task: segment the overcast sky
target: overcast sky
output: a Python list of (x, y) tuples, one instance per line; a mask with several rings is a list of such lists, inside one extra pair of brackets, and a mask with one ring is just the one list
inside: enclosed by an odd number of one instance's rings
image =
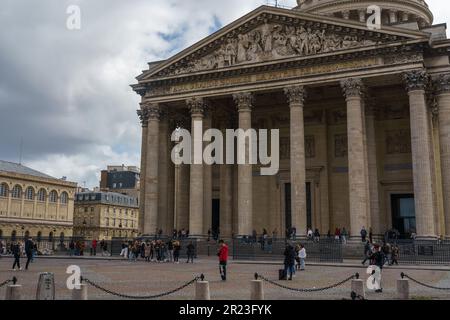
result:
[[(165, 59), (261, 5), (266, 4), (265, 0), (40, 0), (2, 0), (0, 4), (0, 160), (19, 162), (21, 139), (23, 139), (23, 152), (22, 163), (58, 178), (65, 176), (70, 180), (89, 187), (97, 186), (101, 170), (109, 164), (140, 165), (140, 150), (141, 130), (136, 113), (140, 99), (129, 86), (150, 61)], [(448, 0), (427, 0), (435, 16), (435, 23), (449, 22), (450, 6)], [(67, 9), (71, 5), (78, 5), (81, 10), (81, 30), (70, 30), (66, 27)], [(296, 0), (283, 0), (281, 4), (294, 7)]]

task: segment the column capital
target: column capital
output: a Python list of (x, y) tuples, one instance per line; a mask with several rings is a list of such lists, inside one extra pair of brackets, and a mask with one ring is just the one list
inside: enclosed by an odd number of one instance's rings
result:
[(147, 110), (144, 105), (143, 107), (141, 104), (141, 109), (137, 110), (137, 114), (140, 120), (141, 124), (143, 128), (148, 127), (148, 125), (149, 115)]
[(434, 84), (436, 88), (436, 92), (437, 94), (450, 93), (450, 73), (446, 73), (448, 74), (441, 74), (434, 80)]
[(343, 90), (344, 95), (347, 99), (350, 98), (355, 97), (359, 97), (363, 96), (364, 84), (361, 78), (349, 78), (341, 81), (341, 86)]
[(205, 112), (206, 110), (206, 106), (203, 98), (199, 97), (193, 97), (186, 100), (186, 103), (190, 111), (192, 117), (193, 116), (204, 117)]
[(288, 99), (289, 103), (291, 107), (296, 106), (303, 106), (304, 101), (307, 96), (306, 89), (304, 86), (289, 86), (291, 87), (287, 87), (283, 90)]
[(425, 90), (429, 82), (429, 77), (425, 70), (415, 70), (407, 72), (406, 72), (402, 75), (404, 82), (405, 82), (407, 91), (409, 92), (417, 90)]
[(233, 99), (235, 102), (237, 106), (236, 106), (239, 112), (244, 111), (249, 111), (253, 108), (254, 96), (251, 92), (243, 92), (239, 93), (233, 94)]

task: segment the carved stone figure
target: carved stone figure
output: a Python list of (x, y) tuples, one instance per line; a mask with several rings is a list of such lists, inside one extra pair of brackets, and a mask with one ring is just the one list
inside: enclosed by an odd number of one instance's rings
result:
[(241, 33), (234, 37), (225, 39), (219, 47), (214, 52), (202, 57), (186, 62), (170, 74), (176, 75), (200, 71), (218, 69), (239, 64), (260, 62), (296, 56), (300, 56), (311, 55), (361, 46), (366, 46), (376, 44), (373, 40), (366, 40), (356, 36), (343, 35), (332, 33), (324, 29), (318, 29), (314, 30), (300, 26), (296, 26), (273, 23), (265, 23), (246, 33)]

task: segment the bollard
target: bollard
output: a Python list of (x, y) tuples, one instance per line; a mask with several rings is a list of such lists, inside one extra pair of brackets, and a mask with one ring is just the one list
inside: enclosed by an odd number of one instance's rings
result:
[(409, 283), (408, 279), (398, 279), (397, 282), (397, 299), (404, 300), (409, 300)]
[(72, 291), (72, 300), (88, 300), (88, 285), (84, 283), (81, 283), (78, 289), (76, 288), (75, 287)]
[(252, 280), (251, 283), (251, 293), (250, 300), (264, 300), (264, 296), (263, 281), (261, 280)]
[(365, 298), (365, 292), (364, 285), (364, 281), (360, 279), (353, 279), (351, 283), (351, 291), (356, 293), (356, 295), (361, 296), (364, 300)]
[(195, 300), (210, 300), (210, 296), (209, 283), (208, 281), (202, 281), (204, 280), (200, 281), (197, 281), (195, 284)]
[(17, 281), (18, 280), (14, 277), (12, 285), (7, 285), (6, 290), (5, 300), (21, 300), (21, 290), (22, 286), (16, 284)]

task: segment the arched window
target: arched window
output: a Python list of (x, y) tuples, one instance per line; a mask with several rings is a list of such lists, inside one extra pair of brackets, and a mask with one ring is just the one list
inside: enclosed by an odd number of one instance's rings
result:
[(47, 201), (46, 200), (46, 193), (45, 189), (41, 188), (38, 192), (37, 196), (38, 200), (38, 201), (43, 202)]
[(12, 190), (12, 197), (15, 198), (21, 198), (22, 196), (22, 188), (18, 185), (16, 185)]
[(4, 230), (0, 229), (0, 239), (4, 238), (3, 237), (3, 231)]
[(50, 232), (48, 238), (49, 238), (49, 242), (52, 242), (53, 240), (53, 234), (54, 236), (53, 232)]
[(37, 236), (37, 241), (40, 242), (42, 238), (42, 232), (40, 231), (38, 231)]
[(26, 230), (24, 236), (26, 240), (27, 239), (30, 237), (30, 233), (27, 229), (27, 232)]
[(49, 201), (53, 203), (56, 203), (58, 198), (57, 192), (53, 190), (53, 191), (50, 192), (49, 197)]
[(25, 193), (26, 200), (34, 200), (34, 189), (32, 187), (28, 187), (26, 190), (26, 195)]
[(1, 185), (0, 183), (0, 197), (8, 197), (8, 193), (9, 189), (7, 184), (6, 183), (2, 183)]
[(67, 204), (68, 202), (68, 194), (65, 192), (64, 191), (61, 195), (60, 202), (63, 204)]
[(60, 241), (63, 242), (65, 238), (65, 236), (64, 232), (61, 232), (60, 235)]
[(16, 241), (16, 238), (17, 234), (16, 230), (13, 230), (11, 234), (11, 239), (12, 241)]

